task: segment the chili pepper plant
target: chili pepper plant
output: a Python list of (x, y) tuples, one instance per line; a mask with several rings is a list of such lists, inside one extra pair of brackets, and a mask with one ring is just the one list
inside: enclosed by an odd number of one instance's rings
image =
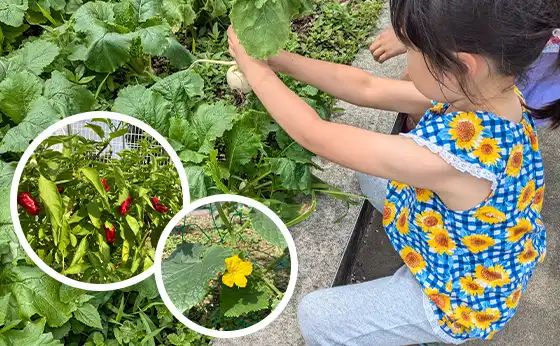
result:
[[(89, 139), (79, 134), (55, 135), (48, 138), (39, 146), (25, 166), (19, 185), (18, 199), (20, 223), (30, 245), (43, 261), (57, 271), (70, 278), (84, 282), (97, 283), (119, 282), (147, 270), (153, 263), (155, 246), (163, 229), (172, 217), (182, 206), (181, 184), (175, 167), (162, 147), (147, 133), (123, 150), (115, 152), (114, 143), (128, 142), (129, 124), (103, 119), (95, 119), (84, 126), (94, 131), (100, 139)], [(106, 123), (104, 130), (100, 123)]]
[(165, 290), (175, 306), (190, 320), (206, 328), (218, 330), (237, 330), (256, 324), (270, 314), (283, 297), (288, 285), (290, 273), (290, 257), (285, 238), (274, 222), (263, 213), (247, 206), (234, 203), (213, 203), (206, 206), (195, 215), (190, 215), (177, 225), (166, 241), (162, 266), (162, 274)]

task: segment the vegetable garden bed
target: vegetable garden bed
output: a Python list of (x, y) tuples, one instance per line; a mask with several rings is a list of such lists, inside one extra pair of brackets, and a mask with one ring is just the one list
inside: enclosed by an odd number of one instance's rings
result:
[[(332, 286), (338, 286), (368, 281), (383, 277), (392, 275), (404, 263), (391, 244), (382, 224), (382, 214), (376, 210), (369, 201), (364, 201), (349, 239), (335, 277)], [(399, 114), (392, 129), (391, 134), (398, 134), (403, 128), (405, 119), (405, 115)]]
[[(322, 192), (340, 196), (338, 191), (312, 176), (312, 154), (297, 145), (272, 121), (254, 96), (230, 91), (225, 78), (226, 66), (202, 64), (186, 69), (196, 59), (229, 60), (225, 30), (232, 19), (237, 28), (246, 32), (238, 35), (250, 53), (261, 57), (283, 48), (312, 57), (342, 63), (350, 63), (374, 26), (383, 1), (348, 1), (343, 4), (328, 0), (276, 1), (237, 0), (234, 5), (230, 0), (158, 0), (148, 1), (126, 0), (108, 2), (19, 0), (7, 4), (8, 9), (0, 19), (2, 34), (0, 66), (0, 192), (8, 195), (15, 166), (31, 140), (50, 125), (63, 117), (91, 110), (114, 110), (145, 121), (167, 138), (179, 154), (188, 174), (192, 199), (223, 192), (240, 194), (257, 199), (275, 211), (289, 224), (300, 222), (311, 214), (315, 207), (313, 195)], [(11, 224), (8, 199), (4, 198), (0, 210), (0, 311), (7, 311), (0, 318), (0, 342), (9, 345), (195, 345), (208, 343), (208, 339), (189, 330), (175, 320), (160, 300), (152, 279), (127, 289), (104, 293), (84, 292), (59, 284), (30, 263), (19, 246)], [(286, 83), (327, 119), (334, 110), (333, 98), (283, 76)], [(254, 28), (255, 18), (269, 18), (274, 13), (275, 22), (265, 23), (273, 30), (269, 36)], [(291, 16), (312, 9), (311, 13), (291, 23)]]

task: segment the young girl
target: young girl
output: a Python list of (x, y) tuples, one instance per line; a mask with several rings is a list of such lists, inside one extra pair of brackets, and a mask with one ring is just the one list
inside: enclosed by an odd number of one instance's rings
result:
[[(411, 82), (378, 78), (356, 68), (309, 59), (285, 52), (264, 62), (248, 56), (230, 27), (230, 50), (255, 92), (274, 119), (300, 144), (316, 154), (355, 170), (389, 180), (383, 211), (383, 223), (392, 243), (407, 265), (392, 276), (365, 283), (316, 291), (304, 297), (299, 306), (299, 322), (303, 336), (310, 345), (401, 345), (432, 342), (462, 343), (471, 338), (489, 339), (511, 319), (537, 263), (545, 258), (545, 230), (540, 214), (544, 192), (544, 172), (533, 117), (548, 119), (554, 124), (560, 123), (560, 99), (540, 109), (528, 109), (514, 84), (539, 56), (560, 20), (560, 10), (553, 0), (460, 0), (390, 0), (392, 24), (406, 48)], [(285, 73), (341, 99), (357, 105), (413, 114), (426, 111), (417, 127), (406, 135), (386, 135), (323, 120), (276, 77), (275, 72)]]

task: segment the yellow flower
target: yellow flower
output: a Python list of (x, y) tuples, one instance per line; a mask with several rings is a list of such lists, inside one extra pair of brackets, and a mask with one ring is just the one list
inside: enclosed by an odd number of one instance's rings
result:
[(433, 301), (436, 306), (446, 313), (450, 312), (451, 308), (451, 301), (449, 296), (443, 293), (439, 293), (438, 289), (432, 288), (428, 288), (424, 290), (424, 291), (428, 298)]
[(533, 201), (535, 194), (535, 182), (534, 180), (530, 180), (527, 184), (522, 190), (518, 198), (517, 209), (521, 211), (525, 210)]
[(474, 324), (475, 324), (477, 328), (484, 330), (490, 329), (491, 324), (499, 320), (501, 316), (500, 311), (494, 308), (487, 308), (486, 310), (478, 312), (474, 312), (473, 315)]
[(423, 231), (427, 232), (434, 229), (443, 227), (443, 222), (441, 214), (435, 211), (431, 210), (427, 210), (423, 212), (418, 214), (415, 219), (416, 224), (420, 226)]
[(538, 253), (534, 247), (531, 240), (529, 238), (524, 244), (524, 249), (517, 257), (520, 263), (524, 264), (529, 263), (535, 261), (538, 256)]
[(458, 307), (453, 311), (453, 318), (462, 325), (466, 328), (468, 329), (472, 328), (474, 324), (472, 318), (472, 309), (464, 305), (462, 305)]
[(505, 214), (501, 211), (491, 206), (482, 206), (474, 213), (474, 217), (483, 222), (490, 224), (494, 224), (502, 222), (506, 220)]
[(409, 185), (401, 183), (399, 183), (395, 181), (391, 181), (390, 185), (394, 187), (395, 187), (398, 192), (402, 191), (404, 189), (409, 187)]
[(500, 265), (485, 267), (481, 265), (477, 265), (475, 269), (475, 276), (478, 281), (483, 283), (488, 286), (494, 287), (500, 287), (507, 284), (511, 282), (509, 275), (506, 271), (504, 267)]
[(422, 271), (426, 268), (426, 263), (421, 255), (417, 251), (406, 245), (400, 253), (401, 257), (414, 275)]
[(386, 200), (384, 207), (383, 214), (383, 225), (386, 227), (393, 222), (394, 219), (396, 214), (396, 208), (395, 203)]
[(507, 229), (508, 235), (509, 233), (507, 240), (509, 242), (517, 242), (526, 234), (532, 231), (533, 229), (531, 222), (526, 218), (522, 218), (524, 219), (519, 220), (517, 224), (514, 226)]
[(514, 177), (519, 176), (521, 169), (523, 165), (523, 144), (519, 144), (514, 147), (509, 157), (508, 162), (506, 167), (506, 171), (507, 175)]
[(544, 260), (546, 256), (546, 249), (542, 251), (539, 258), (538, 263), (540, 263), (544, 262)]
[(509, 309), (513, 309), (516, 308), (519, 302), (521, 295), (521, 286), (513, 292), (512, 293), (506, 300), (506, 305)]
[(451, 292), (452, 290), (452, 279), (449, 279), (448, 282), (447, 282), (445, 287), (447, 292)]
[(241, 288), (246, 287), (247, 281), (246, 277), (252, 273), (252, 266), (251, 262), (242, 260), (236, 255), (225, 259), (227, 273), (222, 276), (222, 282), (229, 287), (233, 287), (234, 284)]
[(429, 237), (428, 243), (438, 254), (442, 254), (447, 253), (445, 254), (451, 255), (456, 247), (456, 243), (451, 239), (447, 230), (440, 228), (441, 229), (436, 229), (430, 232)]
[(522, 123), (524, 126), (524, 131), (525, 135), (529, 138), (532, 150), (536, 152), (539, 150), (538, 138), (533, 128), (524, 120), (523, 119)]
[(481, 295), (484, 293), (484, 287), (477, 283), (471, 275), (466, 275), (468, 276), (462, 277), (460, 279), (460, 284), (462, 291), (466, 292), (468, 295), (472, 295), (476, 296)]
[(472, 234), (462, 238), (463, 244), (468, 248), (470, 252), (474, 253), (478, 253), (487, 249), (492, 246), (496, 244), (495, 240), (491, 237), (487, 235), (481, 234)]
[(465, 327), (460, 324), (459, 322), (453, 321), (446, 315), (444, 315), (441, 320), (438, 320), (438, 324), (441, 326), (447, 325), (449, 327), (453, 334), (457, 335), (462, 334), (465, 332)]
[(396, 223), (396, 227), (399, 233), (403, 235), (407, 235), (409, 232), (409, 211), (408, 207), (404, 207), (401, 212), (401, 213), (398, 217)]
[(496, 165), (501, 156), (500, 152), (501, 150), (496, 139), (487, 138), (483, 138), (481, 143), (476, 149), (473, 153), (474, 156), (478, 158), (483, 164), (488, 165)]
[(444, 105), (443, 103), (438, 103), (431, 108), (430, 109), (431, 112), (434, 113), (438, 114), (442, 112), (443, 111)]
[(416, 191), (417, 201), (422, 202), (429, 202), (433, 196), (434, 195), (432, 191), (424, 189), (416, 188)]
[(469, 151), (473, 150), (479, 142), (483, 128), (481, 119), (473, 112), (466, 113), (462, 112), (457, 115), (449, 124), (451, 128), (449, 132), (451, 139), (456, 141), (456, 145), (459, 149), (463, 149)]
[(534, 200), (533, 198), (532, 208), (536, 211), (540, 213), (541, 212), (544, 198), (544, 191), (545, 187), (543, 184), (543, 186), (539, 188), (535, 191)]
[(492, 340), (495, 335), (499, 332), (499, 330), (495, 330), (491, 332), (487, 335), (486, 340)]

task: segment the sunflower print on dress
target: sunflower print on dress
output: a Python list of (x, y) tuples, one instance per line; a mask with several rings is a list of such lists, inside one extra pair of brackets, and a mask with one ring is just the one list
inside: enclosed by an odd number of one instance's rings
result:
[(469, 210), (455, 211), (448, 208), (433, 191), (413, 187), (397, 182), (389, 183), (383, 218), (383, 224), (393, 245), (423, 288), (427, 304), (431, 307), (439, 326), (438, 335), (450, 343), (472, 339), (490, 339), (506, 325), (515, 314), (529, 280), (538, 263), (544, 259), (546, 251), (546, 234), (541, 215), (545, 191), (544, 170), (534, 123), (528, 112), (524, 111), (522, 122), (516, 123), (508, 121), (488, 112), (447, 112), (449, 104), (435, 103), (410, 133), (402, 135), (412, 139), (419, 145), (427, 147), (457, 169), (492, 182), (492, 192), (483, 202)]

